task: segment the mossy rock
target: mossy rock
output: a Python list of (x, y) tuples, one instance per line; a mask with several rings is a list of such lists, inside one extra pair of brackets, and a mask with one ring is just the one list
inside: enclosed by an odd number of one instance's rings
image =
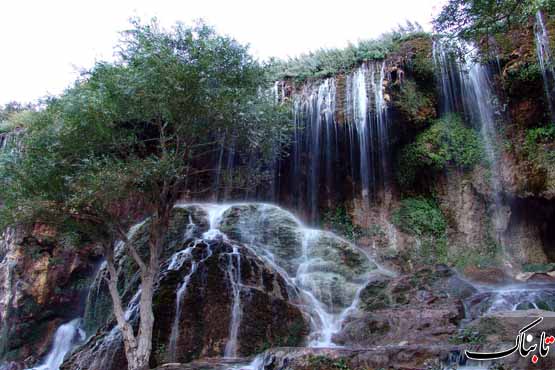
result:
[(366, 311), (372, 311), (389, 307), (391, 304), (391, 300), (387, 292), (387, 288), (390, 281), (389, 279), (379, 279), (369, 282), (367, 285), (361, 292), (360, 296), (361, 304), (362, 309)]

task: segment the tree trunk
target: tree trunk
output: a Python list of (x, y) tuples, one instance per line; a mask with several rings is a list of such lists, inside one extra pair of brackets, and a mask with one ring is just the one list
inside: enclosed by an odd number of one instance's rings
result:
[(130, 324), (125, 316), (125, 311), (117, 288), (118, 282), (118, 277), (114, 261), (114, 255), (115, 243), (111, 243), (110, 247), (105, 252), (107, 266), (109, 274), (109, 278), (107, 282), (113, 305), (114, 314), (116, 318), (117, 324), (122, 334), (124, 345), (125, 354), (128, 362), (128, 370), (137, 370), (141, 368), (137, 367), (139, 363), (137, 353), (137, 343), (132, 326)]
[(114, 260), (114, 242), (106, 253), (106, 257), (109, 274), (108, 286), (113, 303), (117, 324), (122, 333), (126, 358), (128, 362), (128, 370), (148, 370), (152, 348), (152, 339), (154, 323), (153, 300), (155, 285), (158, 278), (160, 257), (163, 244), (163, 238), (169, 221), (170, 209), (152, 216), (149, 241), (149, 257), (148, 264), (143, 261), (136, 251), (133, 246), (127, 245), (128, 252), (139, 266), (141, 278), (140, 288), (141, 292), (139, 306), (139, 316), (140, 320), (137, 334), (135, 334), (132, 326), (126, 317), (117, 287), (118, 283), (118, 278)]

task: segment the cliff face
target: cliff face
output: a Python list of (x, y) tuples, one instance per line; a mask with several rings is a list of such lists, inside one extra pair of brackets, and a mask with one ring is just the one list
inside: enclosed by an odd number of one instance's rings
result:
[(2, 355), (5, 361), (18, 360), (26, 360), (30, 364), (35, 363), (49, 350), (54, 333), (59, 325), (82, 314), (84, 301), (99, 258), (92, 248), (77, 250), (65, 246), (56, 238), (55, 231), (45, 226), (35, 225), (33, 230), (9, 229), (4, 232), (1, 244), (3, 260), (0, 266), (0, 273), (2, 284), (0, 288), (0, 312), (2, 339)]
[[(410, 197), (423, 197), (433, 200), (441, 210), (447, 224), (445, 236), (447, 261), (460, 267), (477, 264), (490, 265), (506, 270), (514, 276), (527, 266), (553, 262), (553, 249), (548, 224), (553, 221), (553, 138), (550, 126), (550, 114), (537, 61), (534, 28), (530, 27), (513, 31), (510, 37), (512, 42), (504, 44), (497, 65), (490, 65), (486, 73), (491, 91), (490, 114), (493, 130), (488, 139), (494, 151), (494, 159), (484, 159), (471, 168), (463, 168), (448, 158), (441, 170), (419, 167), (415, 182), (408, 185), (401, 181), (403, 151), (421, 136), (429, 136), (431, 121), (450, 112), (458, 113), (477, 134), (483, 136), (483, 111), (474, 112), (473, 94), (468, 75), (470, 65), (442, 58), (440, 51), (430, 38), (420, 37), (402, 43), (398, 51), (385, 59), (386, 76), (382, 83), (384, 100), (387, 104), (388, 140), (386, 170), (378, 174), (382, 179), (370, 201), (358, 192), (357, 175), (350, 176), (348, 158), (335, 162), (332, 172), (352, 183), (343, 189), (342, 197), (329, 200), (324, 195), (319, 207), (324, 213), (338, 206), (346, 209), (351, 217), (349, 221), (365, 230), (373, 230), (357, 239), (359, 244), (373, 246), (384, 259), (401, 269), (407, 269), (406, 262), (417, 263), (414, 253), (422, 243), (422, 237), (407, 232), (407, 228), (395, 223), (393, 215), (399, 209), (401, 200)], [(338, 87), (335, 109), (348, 111), (349, 96)], [(482, 255), (488, 250), (482, 261), (470, 260), (468, 254)], [(433, 152), (435, 143), (429, 141), (423, 146)], [(377, 167), (382, 159), (370, 157)], [(337, 122), (349, 121), (338, 114)], [(320, 188), (321, 195), (327, 188)], [(353, 141), (349, 145), (360, 145)]]
[[(386, 342), (401, 346), (396, 349), (356, 354), (369, 364), (388, 365), (389, 360), (423, 367), (427, 360), (461, 349), (454, 346), (406, 348), (404, 332), (410, 332), (409, 344), (430, 340), (429, 344), (441, 344), (456, 336), (464, 315), (463, 302), (477, 308), (473, 320), (491, 308), (493, 292), (478, 293), (446, 267), (427, 271), (430, 265), (443, 264), (455, 267), (467, 277), (483, 283), (504, 283), (533, 276), (522, 271), (541, 272), (540, 278), (553, 283), (551, 270), (555, 261), (555, 143), (555, 136), (535, 54), (534, 31), (531, 27), (515, 31), (500, 54), (499, 64), (487, 66), (492, 95), (490, 112), (494, 134), (483, 139), (483, 117), (465, 108), (471, 86), (455, 60), (444, 61), (431, 37), (421, 36), (407, 39), (384, 60), (371, 60), (338, 75), (301, 82), (289, 80), (279, 82), (278, 99), (291, 102), (295, 113), (295, 131), (287, 159), (279, 161), (271, 187), (274, 200), (297, 212), (311, 226), (322, 225), (345, 236), (400, 276), (363, 280), (361, 271), (376, 269), (361, 252), (346, 240), (302, 227), (293, 216), (258, 205), (238, 205), (227, 213), (220, 229), (230, 240), (204, 238), (212, 228), (209, 212), (201, 207), (176, 210), (164, 253), (165, 262), (155, 299), (156, 322), (152, 366), (222, 355), (231, 350), (234, 355), (249, 356), (271, 347), (302, 345), (331, 328), (301, 299), (306, 289), (336, 318), (360, 297), (361, 312), (340, 318), (346, 322), (333, 340), (349, 346), (368, 346)], [(16, 369), (36, 364), (50, 350), (56, 327), (82, 315), (89, 339), (65, 362), (64, 369), (120, 369), (126, 365), (120, 336), (114, 326), (109, 299), (102, 277), (101, 257), (93, 246), (75, 250), (57, 238), (55, 230), (37, 224), (32, 230), (6, 230), (0, 243), (0, 359)], [(130, 315), (136, 312), (137, 272), (130, 259), (120, 254), (118, 261), (122, 292)], [(466, 139), (481, 143), (490, 140), (495, 153), (490, 159), (483, 150), (472, 164), (464, 161), (477, 154)], [(555, 310), (553, 296), (542, 296), (527, 305)], [(314, 366), (307, 359), (322, 355), (316, 350), (298, 354), (303, 366)], [(145, 246), (145, 230), (138, 226), (132, 242)], [(462, 124), (444, 119), (451, 113), (460, 115)], [(404, 350), (411, 351), (411, 359), (397, 357)], [(241, 320), (237, 317), (237, 302), (241, 302)], [(305, 257), (312, 262), (301, 269)], [(407, 179), (407, 168), (415, 172)], [(422, 312), (422, 321), (413, 319)]]

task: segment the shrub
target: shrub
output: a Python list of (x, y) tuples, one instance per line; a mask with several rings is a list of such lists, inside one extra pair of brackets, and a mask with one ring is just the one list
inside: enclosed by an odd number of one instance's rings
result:
[(401, 185), (407, 186), (413, 183), (418, 170), (427, 169), (434, 171), (444, 170), (449, 164), (464, 169), (470, 169), (480, 162), (484, 152), (482, 140), (474, 130), (465, 126), (458, 115), (449, 115), (438, 120), (428, 129), (417, 136), (415, 142), (408, 145), (401, 151), (398, 176)]
[(353, 224), (352, 220), (344, 206), (338, 206), (333, 210), (329, 210), (323, 214), (323, 222), (324, 226), (330, 229), (337, 234), (338, 234), (353, 242), (364, 236), (371, 234), (363, 229), (363, 228), (357, 225)]
[[(269, 71), (268, 80), (275, 80), (292, 79), (299, 82), (312, 78), (325, 78), (341, 73), (348, 72), (366, 60), (382, 60), (395, 50), (399, 49), (401, 44), (416, 39), (430, 39), (430, 35), (422, 30), (421, 25), (408, 23), (407, 25), (391, 32), (387, 33), (376, 39), (361, 41), (356, 44), (350, 44), (346, 48), (322, 49), (287, 60), (273, 59), (268, 63)], [(415, 61), (415, 68), (421, 73), (428, 73), (424, 58), (418, 57)]]
[(443, 214), (437, 205), (433, 200), (421, 197), (415, 197), (402, 200), (399, 208), (395, 210), (392, 216), (393, 223), (406, 233), (418, 236), (427, 236), (442, 237), (445, 233), (447, 227), (447, 223)]
[(555, 124), (549, 124), (548, 126), (544, 126), (530, 129), (527, 130), (526, 135), (526, 139), (524, 149), (530, 159), (537, 157), (538, 153), (538, 144), (545, 144), (551, 142), (555, 139)]
[(398, 99), (395, 101), (395, 105), (407, 120), (419, 127), (423, 127), (428, 122), (430, 118), (434, 118), (436, 113), (433, 100), (429, 95), (419, 90), (417, 85), (414, 81), (406, 79), (399, 89)]

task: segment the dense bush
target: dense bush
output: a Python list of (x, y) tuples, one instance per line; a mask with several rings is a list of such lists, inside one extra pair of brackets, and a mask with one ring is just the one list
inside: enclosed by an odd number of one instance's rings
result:
[(393, 212), (392, 219), (395, 225), (405, 232), (417, 236), (427, 236), (442, 237), (445, 233), (447, 226), (446, 220), (442, 212), (433, 200), (421, 197), (415, 197), (413, 198), (407, 198), (401, 201), (400, 207)]
[(448, 248), (448, 242), (446, 232), (447, 226), (447, 222), (442, 212), (434, 200), (422, 197), (413, 197), (402, 200), (400, 206), (392, 213), (392, 222), (400, 229), (416, 238), (417, 244), (411, 252), (411, 259), (415, 259), (417, 262), (425, 264), (444, 263), (449, 263)]
[(528, 129), (526, 133), (525, 142), (523, 148), (527, 159), (537, 163), (536, 164), (549, 167), (555, 165), (555, 152), (552, 145), (555, 141), (555, 125), (551, 124), (545, 126)]
[(466, 127), (458, 115), (448, 115), (438, 120), (429, 128), (417, 136), (415, 142), (408, 145), (403, 149), (400, 158), (398, 177), (401, 185), (406, 186), (413, 183), (419, 170), (428, 170), (437, 171), (445, 169), (449, 165), (458, 167), (462, 169), (470, 169), (481, 161), (484, 151), (481, 139), (473, 129)]
[(398, 96), (395, 101), (395, 105), (403, 115), (406, 120), (418, 127), (422, 127), (429, 122), (430, 118), (435, 118), (436, 113), (433, 100), (430, 95), (420, 90), (415, 82), (407, 79), (399, 87)]
[(360, 238), (369, 234), (364, 229), (357, 225), (353, 224), (352, 220), (345, 207), (343, 206), (337, 206), (334, 210), (330, 210), (324, 213), (322, 218), (323, 220), (323, 227), (327, 228), (353, 242)]

